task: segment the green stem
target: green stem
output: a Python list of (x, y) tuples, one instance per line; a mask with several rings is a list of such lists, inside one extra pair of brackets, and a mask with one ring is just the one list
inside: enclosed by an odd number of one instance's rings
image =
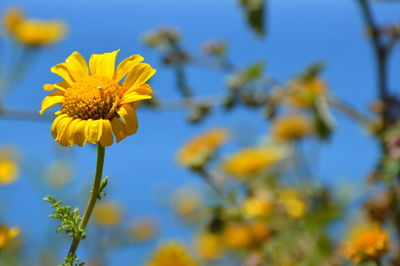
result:
[[(83, 219), (80, 225), (80, 230), (85, 230), (89, 221), (90, 217), (92, 213), (99, 195), (101, 187), (101, 182), (104, 163), (105, 149), (101, 144), (98, 144), (97, 155), (97, 160), (96, 171), (89, 201), (88, 202), (86, 210), (84, 214)], [(68, 255), (70, 258), (74, 257), (77, 249), (79, 245), (81, 238), (80, 234), (79, 236), (75, 236), (71, 245)]]

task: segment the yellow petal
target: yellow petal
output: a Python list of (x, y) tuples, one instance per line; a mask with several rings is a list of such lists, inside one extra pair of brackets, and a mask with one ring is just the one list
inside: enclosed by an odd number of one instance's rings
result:
[(115, 68), (115, 63), (117, 55), (119, 51), (120, 50), (116, 50), (116, 51), (110, 53), (98, 54), (92, 54), (90, 58), (89, 65), (91, 74), (105, 77), (112, 78), (114, 74)]
[(131, 88), (140, 87), (138, 86), (142, 85), (153, 76), (156, 71), (156, 70), (152, 68), (149, 64), (144, 63), (140, 63), (140, 64), (134, 67), (128, 74), (123, 84), (123, 89), (127, 90)]
[(145, 59), (141, 56), (137, 54), (135, 55), (133, 55), (123, 60), (118, 66), (115, 73), (116, 77), (115, 76), (115, 81), (118, 82), (122, 79), (123, 79), (126, 74), (128, 73), (136, 66)]
[(83, 77), (88, 76), (89, 72), (87, 64), (85, 60), (80, 53), (75, 51), (66, 59), (64, 64), (68, 69), (70, 73), (70, 74), (75, 81)]
[(64, 118), (68, 116), (65, 114), (60, 114), (62, 115), (58, 115), (53, 122), (51, 128), (51, 132), (53, 137), (56, 138), (57, 136), (57, 129), (58, 123)]
[(103, 125), (102, 134), (100, 140), (100, 142), (103, 147), (112, 145), (113, 143), (113, 137), (111, 124), (109, 120), (103, 120)]
[(144, 84), (138, 87), (129, 89), (127, 92), (125, 92), (121, 100), (121, 104), (131, 103), (134, 102), (147, 99), (151, 99), (152, 97), (152, 90), (149, 84)]
[(68, 128), (70, 124), (73, 120), (73, 118), (67, 116), (58, 123), (57, 128), (57, 136), (55, 140), (59, 142), (63, 146), (67, 146), (68, 144), (68, 142), (65, 136)]
[(87, 141), (93, 144), (97, 144), (99, 142), (102, 132), (102, 119), (94, 120), (90, 119), (88, 120), (87, 120), (85, 128), (85, 134)]
[(138, 126), (138, 122), (135, 110), (128, 104), (124, 104), (126, 105), (122, 105), (122, 106), (118, 112), (118, 113), (124, 122), (126, 126), (128, 136), (134, 134), (137, 130)]
[(114, 134), (116, 137), (117, 143), (119, 142), (127, 136), (127, 132), (126, 127), (121, 121), (119, 118), (115, 117), (114, 117), (111, 122), (112, 129)]
[(69, 86), (69, 84), (65, 81), (61, 81), (61, 82), (54, 84), (45, 84), (43, 85), (43, 89), (47, 91), (51, 91), (55, 89), (58, 89), (65, 92), (66, 90)]
[(76, 125), (82, 120), (78, 119), (74, 119), (69, 125), (65, 135), (65, 137), (68, 143), (71, 147), (75, 144), (75, 137), (74, 137)]
[(64, 101), (64, 92), (62, 91), (53, 91), (47, 96), (43, 99), (41, 109), (38, 113), (43, 114), (44, 111), (51, 107)]
[(72, 85), (74, 82), (74, 80), (65, 63), (61, 63), (55, 66), (50, 69), (51, 72), (56, 74), (63, 78), (69, 85)]
[(85, 128), (86, 124), (86, 120), (81, 120), (75, 125), (74, 134), (75, 144), (80, 145), (78, 146), (82, 146), (86, 143)]

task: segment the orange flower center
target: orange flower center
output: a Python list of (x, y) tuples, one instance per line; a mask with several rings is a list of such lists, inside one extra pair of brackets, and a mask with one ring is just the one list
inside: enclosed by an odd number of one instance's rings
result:
[(76, 119), (88, 120), (89, 119), (111, 119), (117, 116), (117, 109), (119, 101), (122, 97), (123, 94), (121, 85), (108, 78), (100, 76), (92, 75), (83, 78), (74, 83), (71, 87), (66, 90), (64, 97), (64, 101), (62, 105), (62, 112)]

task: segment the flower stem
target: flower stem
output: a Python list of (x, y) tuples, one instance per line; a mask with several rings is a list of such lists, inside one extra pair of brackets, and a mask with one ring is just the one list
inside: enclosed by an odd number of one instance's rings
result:
[[(100, 192), (102, 175), (104, 163), (105, 149), (101, 144), (98, 144), (97, 149), (97, 160), (96, 171), (89, 201), (88, 202), (86, 210), (84, 214), (83, 219), (80, 225), (80, 229), (85, 230), (89, 221), (90, 217), (92, 213)], [(69, 251), (68, 256), (70, 258), (74, 257), (77, 249), (81, 240), (81, 236), (77, 234), (74, 238)]]

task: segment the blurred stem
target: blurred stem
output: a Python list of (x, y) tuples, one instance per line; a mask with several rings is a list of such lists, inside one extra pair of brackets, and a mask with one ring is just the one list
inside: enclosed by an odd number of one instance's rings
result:
[(368, 31), (371, 37), (371, 40), (376, 59), (377, 77), (377, 83), (378, 93), (379, 99), (385, 103), (385, 107), (382, 113), (383, 127), (385, 130), (390, 122), (390, 106), (388, 106), (390, 98), (388, 89), (387, 84), (387, 50), (380, 35), (379, 30), (374, 20), (368, 0), (358, 0), (365, 23)]
[(2, 103), (4, 100), (4, 98), (7, 93), (9, 88), (13, 82), (21, 78), (25, 73), (29, 62), (31, 62), (32, 54), (33, 56), (34, 52), (33, 48), (24, 46), (23, 45), (21, 53), (18, 59), (8, 72), (4, 75), (0, 81), (0, 98)]
[[(97, 160), (96, 171), (89, 201), (80, 226), (80, 230), (85, 230), (89, 221), (90, 217), (92, 213), (99, 195), (101, 187), (101, 182), (104, 163), (105, 152), (105, 148), (99, 144), (97, 146)], [(81, 240), (81, 236), (77, 235), (79, 236), (75, 236), (71, 245), (68, 255), (68, 257), (74, 257), (77, 249)]]

